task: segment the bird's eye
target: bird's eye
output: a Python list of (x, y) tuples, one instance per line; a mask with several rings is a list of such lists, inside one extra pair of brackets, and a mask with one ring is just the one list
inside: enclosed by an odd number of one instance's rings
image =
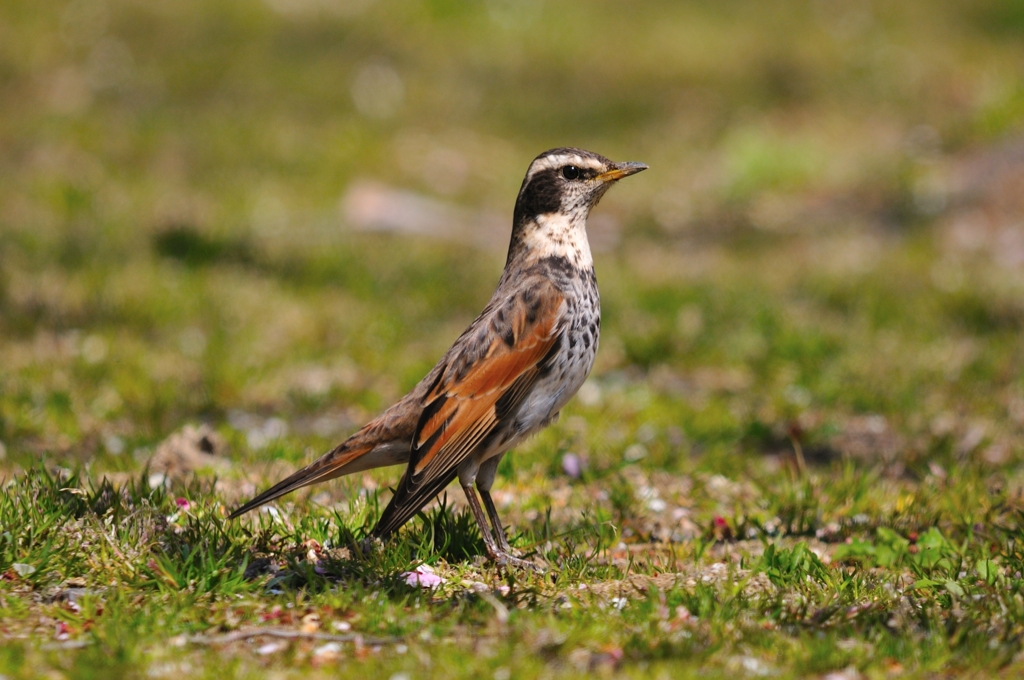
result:
[(562, 173), (563, 177), (567, 180), (574, 180), (579, 179), (580, 175), (580, 169), (573, 165), (569, 165), (562, 168)]

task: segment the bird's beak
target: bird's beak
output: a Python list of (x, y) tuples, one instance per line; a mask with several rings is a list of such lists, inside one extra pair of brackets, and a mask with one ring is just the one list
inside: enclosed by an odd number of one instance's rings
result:
[(596, 176), (595, 179), (604, 182), (609, 182), (616, 181), (624, 177), (635, 174), (644, 170), (648, 169), (648, 165), (638, 162), (615, 163), (611, 169)]

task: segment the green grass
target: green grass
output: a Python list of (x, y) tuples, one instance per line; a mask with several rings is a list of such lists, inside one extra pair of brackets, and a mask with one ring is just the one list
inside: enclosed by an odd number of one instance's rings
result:
[[(798, 481), (783, 471), (759, 475), (755, 508), (742, 508), (752, 498), (731, 497), (732, 513), (694, 507), (692, 516), (702, 534), (678, 543), (619, 542), (623, 525), (612, 523), (612, 499), (591, 503), (591, 514), (558, 527), (548, 514), (520, 523), (514, 542), (552, 567), (550, 574), (501, 573), (479, 560), (480, 540), (467, 515), (442, 506), (413, 522), (397, 541), (371, 547), (361, 544), (372, 519), (376, 496), (341, 513), (303, 503), (278, 521), (263, 513), (250, 522), (226, 522), (220, 494), (193, 484), (176, 499), (139, 481), (121, 488), (33, 471), (10, 483), (0, 508), (4, 530), (0, 562), (5, 578), (0, 606), (5, 628), (4, 672), (19, 678), (49, 667), (77, 677), (189, 671), (203, 677), (224, 673), (217, 655), (225, 655), (235, 675), (255, 674), (266, 666), (303, 673), (452, 672), (489, 675), (504, 667), (562, 676), (602, 668), (629, 675), (751, 672), (796, 675), (853, 667), (876, 674), (900, 667), (912, 674), (1015, 671), (1023, 619), (1019, 498), (986, 474), (964, 474), (956, 480), (880, 481), (839, 463)], [(217, 643), (224, 634), (282, 629), (340, 636), (347, 641), (333, 652), (316, 651), (329, 643), (313, 638), (291, 641), (268, 653), (237, 639)], [(420, 563), (432, 565), (445, 582), (435, 591), (410, 587), (401, 574)], [(605, 484), (578, 484), (568, 489), (570, 500), (580, 502)]]
[[(845, 672), (845, 677), (1016, 677), (1022, 670), (1021, 521), (1024, 480), (1024, 245), (1019, 152), (1024, 119), (1024, 24), (1014, 2), (789, 3), (703, 2), (241, 2), (13, 1), (0, 5), (0, 538), (0, 677), (440, 677), (800, 677)], [(592, 221), (604, 316), (595, 375), (554, 425), (503, 461), (495, 494), (515, 546), (549, 572), (504, 574), (482, 560), (482, 541), (456, 489), (385, 545), (364, 542), (401, 470), (379, 471), (293, 494), (268, 512), (228, 522), (225, 514), (252, 493), (327, 449), (413, 386), (486, 302), (502, 266), (506, 224), (524, 169), (536, 152), (567, 143), (652, 166), (608, 195)], [(448, 203), (470, 216), (458, 236), (363, 232), (349, 219), (348, 188), (366, 179)], [(166, 474), (155, 454), (175, 431), (203, 422), (216, 434), (215, 455)], [(409, 586), (405, 573), (422, 564), (444, 579), (437, 591)], [(562, 471), (568, 455), (582, 463), (578, 479)]]

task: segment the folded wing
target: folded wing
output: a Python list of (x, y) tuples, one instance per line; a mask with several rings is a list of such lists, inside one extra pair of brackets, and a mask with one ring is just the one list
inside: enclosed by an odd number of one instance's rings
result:
[(409, 465), (392, 499), (374, 530), (376, 536), (385, 537), (399, 528), (454, 479), (461, 465), (472, 456), (484, 454), (508, 434), (508, 428), (522, 403), (536, 383), (550, 368), (551, 360), (558, 352), (565, 309), (564, 296), (549, 282), (519, 287), (522, 292), (490, 307), (444, 357), (424, 398), (423, 408), (413, 436)]

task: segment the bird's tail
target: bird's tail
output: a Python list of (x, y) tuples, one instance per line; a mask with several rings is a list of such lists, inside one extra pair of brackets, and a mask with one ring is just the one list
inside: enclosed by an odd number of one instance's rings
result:
[(387, 446), (381, 446), (379, 442), (361, 444), (356, 441), (358, 434), (333, 450), (255, 497), (232, 512), (228, 518), (232, 519), (305, 486), (376, 467), (404, 463), (408, 462), (408, 449), (403, 458), (401, 450), (389, 450)]

